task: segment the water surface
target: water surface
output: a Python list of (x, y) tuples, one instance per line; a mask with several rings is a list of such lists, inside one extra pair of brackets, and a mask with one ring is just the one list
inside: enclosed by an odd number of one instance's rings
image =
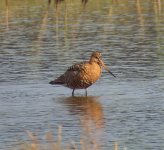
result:
[[(48, 7), (47, 2), (36, 0), (28, 1), (8, 1), (7, 5), (4, 0), (0, 4), (0, 149), (11, 149), (17, 146), (20, 142), (29, 140), (25, 131), (28, 130), (37, 134), (40, 140), (44, 141), (46, 132), (52, 131), (56, 136), (58, 125), (62, 125), (62, 132), (63, 144), (71, 139), (78, 143), (82, 137), (88, 141), (96, 141), (99, 149), (113, 149), (113, 143), (117, 142), (120, 149), (132, 149), (136, 150), (145, 149), (155, 149), (162, 150), (164, 147), (164, 91), (164, 41), (164, 27), (163, 2), (153, 0), (139, 1), (109, 1), (105, 0), (89, 1), (86, 5), (82, 5), (80, 1), (69, 1), (60, 3), (57, 7), (53, 3)], [(88, 89), (88, 98), (84, 97), (85, 90), (75, 91), (77, 97), (71, 97), (71, 90), (60, 86), (52, 86), (48, 84), (49, 81), (63, 73), (68, 67), (74, 63), (89, 59), (91, 52), (97, 50), (102, 52), (104, 62), (118, 78), (114, 78), (104, 71), (100, 80), (94, 85)]]

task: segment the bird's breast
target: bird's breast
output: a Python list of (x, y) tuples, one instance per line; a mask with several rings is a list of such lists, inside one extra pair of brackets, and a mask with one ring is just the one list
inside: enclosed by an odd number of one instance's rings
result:
[(81, 74), (82, 78), (83, 79), (91, 83), (94, 83), (95, 82), (100, 78), (101, 74), (101, 68), (98, 64), (94, 63), (90, 63), (92, 64), (87, 64), (84, 68)]

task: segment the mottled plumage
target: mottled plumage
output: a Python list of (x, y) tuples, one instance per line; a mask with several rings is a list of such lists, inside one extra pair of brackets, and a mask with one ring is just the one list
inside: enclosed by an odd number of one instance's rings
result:
[(77, 89), (86, 89), (86, 96), (87, 94), (87, 88), (97, 81), (100, 77), (101, 76), (102, 68), (103, 67), (110, 73), (115, 77), (106, 67), (103, 62), (101, 58), (101, 53), (96, 51), (97, 52), (93, 52), (91, 56), (89, 61), (85, 62), (83, 62), (75, 64), (68, 68), (66, 72), (62, 75), (56, 79), (50, 82), (50, 84), (57, 84), (65, 86), (69, 88), (73, 89), (72, 94), (73, 96), (74, 94), (74, 90)]

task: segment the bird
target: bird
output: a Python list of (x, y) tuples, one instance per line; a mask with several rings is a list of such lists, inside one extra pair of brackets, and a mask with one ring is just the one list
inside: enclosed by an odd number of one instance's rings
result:
[(93, 84), (101, 77), (102, 71), (103, 68), (114, 77), (116, 77), (106, 66), (103, 61), (101, 52), (97, 51), (93, 51), (91, 55), (89, 60), (74, 64), (67, 69), (65, 73), (60, 76), (52, 81), (51, 81), (48, 83), (53, 85), (56, 84), (64, 86), (69, 88), (72, 89), (72, 96), (74, 96), (74, 94), (75, 90), (80, 89), (85, 89), (85, 94), (87, 97), (87, 88), (91, 86)]

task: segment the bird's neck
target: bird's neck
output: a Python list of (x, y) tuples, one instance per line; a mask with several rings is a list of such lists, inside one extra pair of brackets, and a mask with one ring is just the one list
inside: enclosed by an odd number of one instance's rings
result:
[(89, 63), (92, 65), (94, 65), (92, 64), (100, 66), (101, 69), (101, 65), (98, 63), (96, 63), (98, 62), (93, 59), (90, 59)]
[(95, 59), (96, 58), (91, 57), (89, 61), (89, 63), (97, 63)]

